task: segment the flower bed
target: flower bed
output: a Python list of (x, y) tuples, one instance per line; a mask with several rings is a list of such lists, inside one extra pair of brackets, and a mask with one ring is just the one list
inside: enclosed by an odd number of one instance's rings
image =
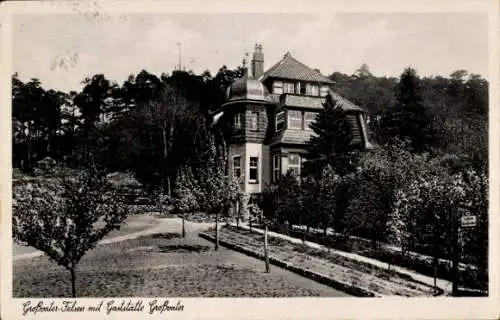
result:
[[(324, 281), (329, 278), (332, 285), (348, 290), (352, 293), (361, 296), (430, 296), (434, 295), (434, 289), (425, 284), (414, 280), (407, 276), (356, 261), (322, 250), (314, 249), (292, 243), (286, 240), (269, 237), (269, 256), (272, 262), (309, 277), (317, 277)], [(240, 249), (246, 253), (261, 257), (263, 256), (263, 235), (231, 227), (221, 228), (220, 240), (221, 244)], [(212, 233), (200, 235), (208, 238), (213, 237)]]
[[(366, 239), (355, 237), (342, 237), (341, 235), (329, 233), (325, 236), (322, 232), (312, 230), (308, 233), (298, 228), (292, 228), (285, 231), (280, 229), (279, 232), (284, 233), (290, 236), (321, 244), (342, 251), (355, 253), (381, 261), (408, 268), (425, 275), (434, 277), (434, 261), (433, 257), (411, 252), (404, 255), (400, 252), (391, 249), (385, 244), (381, 244), (377, 250), (373, 249), (371, 241)], [(481, 295), (484, 295), (484, 290), (487, 290), (487, 280), (479, 277), (477, 267), (461, 264), (459, 272), (460, 282), (470, 288), (477, 289), (481, 289)], [(450, 261), (446, 260), (440, 259), (437, 268), (437, 277), (451, 281), (452, 279), (452, 266)]]

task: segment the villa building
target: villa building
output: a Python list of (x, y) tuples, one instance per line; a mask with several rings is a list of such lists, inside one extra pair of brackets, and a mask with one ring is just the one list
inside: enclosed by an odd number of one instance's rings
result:
[(366, 129), (364, 110), (341, 97), (333, 91), (333, 81), (298, 61), (287, 52), (281, 60), (264, 72), (264, 57), (261, 45), (256, 45), (251, 64), (251, 73), (247, 72), (243, 77), (233, 82), (227, 91), (227, 100), (216, 113), (217, 123), (226, 133), (229, 161), (229, 172), (242, 180), (242, 190), (251, 195), (261, 193), (266, 186), (291, 170), (297, 175), (301, 175), (307, 152), (307, 143), (314, 133), (310, 127), (329, 94), (345, 111), (353, 129), (353, 142), (364, 148), (369, 146)]

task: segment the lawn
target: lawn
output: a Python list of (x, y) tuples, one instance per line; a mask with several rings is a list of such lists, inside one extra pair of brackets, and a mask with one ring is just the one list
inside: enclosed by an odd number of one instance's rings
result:
[[(153, 215), (148, 215), (145, 214), (141, 215), (131, 215), (123, 224), (119, 230), (114, 230), (109, 233), (105, 238), (108, 239), (146, 230), (155, 226), (159, 223), (159, 219)], [(32, 247), (16, 244), (18, 243), (13, 243), (13, 254), (16, 255), (31, 253), (36, 251), (36, 249)]]
[[(151, 235), (129, 240), (98, 246), (84, 257), (78, 266), (77, 277), (77, 296), (82, 297), (164, 296), (183, 297), (282, 297), (305, 296), (345, 296), (345, 294), (285, 270), (276, 268), (270, 273), (265, 273), (262, 261), (222, 248), (215, 252), (211, 243), (193, 235), (185, 239), (180, 238), (179, 234), (167, 233), (162, 235)], [(13, 293), (14, 297), (66, 297), (70, 295), (69, 272), (50, 262), (44, 256), (31, 259), (14, 261)]]

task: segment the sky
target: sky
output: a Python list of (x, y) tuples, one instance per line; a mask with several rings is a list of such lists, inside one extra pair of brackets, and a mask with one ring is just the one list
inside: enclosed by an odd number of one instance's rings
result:
[(172, 13), (151, 14), (111, 14), (104, 17), (91, 15), (71, 14), (16, 15), (13, 19), (13, 69), (24, 82), (34, 77), (40, 79), (44, 88), (66, 91), (82, 89), (82, 79), (102, 72), (108, 79), (122, 83), (131, 74), (136, 74), (143, 69), (155, 74), (170, 73), (178, 63), (180, 42), (182, 64), (189, 70), (200, 73), (207, 69), (214, 75), (223, 64), (231, 68), (241, 65), (246, 52), (251, 57), (255, 43), (263, 44), (265, 70), (269, 68), (289, 52), (300, 61), (312, 68), (318, 68), (325, 76), (336, 71), (351, 74), (365, 62), (375, 76), (399, 76), (404, 68), (411, 66), (422, 76), (440, 75), (445, 76), (460, 68), (487, 78), (488, 64), (488, 18), (482, 13), (340, 13), (325, 15), (313, 13), (262, 14), (238, 13), (202, 14)]

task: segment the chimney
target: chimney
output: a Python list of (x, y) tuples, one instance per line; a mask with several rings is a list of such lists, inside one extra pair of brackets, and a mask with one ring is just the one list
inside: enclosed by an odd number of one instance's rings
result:
[(260, 44), (255, 44), (255, 49), (251, 63), (252, 67), (252, 76), (255, 80), (259, 78), (263, 75), (264, 71), (264, 57), (262, 51), (262, 45)]

